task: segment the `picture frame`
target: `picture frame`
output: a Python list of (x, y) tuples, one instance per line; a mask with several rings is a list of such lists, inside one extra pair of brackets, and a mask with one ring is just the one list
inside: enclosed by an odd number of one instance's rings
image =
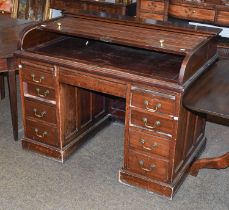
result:
[(7, 13), (8, 14), (12, 14), (13, 6), (13, 1), (11, 0), (0, 0), (0, 11), (2, 14)]
[(49, 0), (12, 0), (14, 5), (12, 15), (14, 18), (25, 19), (35, 21), (40, 21), (49, 19), (51, 16), (50, 4)]

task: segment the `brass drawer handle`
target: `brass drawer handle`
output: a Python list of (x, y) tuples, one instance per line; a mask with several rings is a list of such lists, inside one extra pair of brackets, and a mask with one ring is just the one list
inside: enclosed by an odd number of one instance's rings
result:
[(151, 129), (155, 129), (157, 127), (161, 125), (160, 121), (157, 120), (154, 124), (153, 126), (148, 125), (147, 122), (148, 124), (148, 119), (144, 117), (143, 119), (142, 117), (143, 122), (145, 126), (146, 127)]
[(62, 26), (61, 22), (57, 22), (57, 27), (58, 25), (57, 29), (60, 30), (61, 30), (61, 24)]
[(34, 111), (34, 115), (39, 118), (43, 118), (46, 114), (46, 112), (44, 111), (39, 114), (37, 113), (37, 109), (35, 108), (32, 110)]
[(139, 164), (142, 170), (149, 172), (153, 171), (156, 167), (156, 165), (155, 164), (151, 164), (149, 168), (145, 168), (144, 166), (144, 162), (145, 161), (141, 160), (140, 159)]
[(151, 112), (155, 112), (159, 109), (161, 108), (161, 103), (157, 103), (155, 106), (155, 108), (150, 108), (148, 107), (149, 103), (149, 101), (148, 100), (144, 100), (144, 102), (143, 102), (145, 106), (145, 109)]
[(155, 148), (158, 147), (158, 143), (154, 142), (151, 147), (152, 148), (144, 146), (145, 142), (145, 140), (144, 139), (140, 139), (140, 143), (141, 143), (143, 148), (149, 151), (151, 151)]
[(49, 94), (49, 90), (47, 90), (43, 93), (44, 94), (40, 93), (40, 89), (38, 88), (37, 88), (36, 87), (37, 95), (44, 98)]
[(45, 131), (41, 134), (38, 133), (39, 130), (36, 128), (34, 130), (36, 134), (37, 137), (42, 138), (43, 138), (49, 134), (47, 133), (49, 132)]
[(37, 83), (41, 83), (43, 79), (44, 80), (46, 78), (44, 76), (41, 76), (39, 80), (36, 80), (35, 78), (35, 74), (31, 74), (32, 80), (33, 81)]

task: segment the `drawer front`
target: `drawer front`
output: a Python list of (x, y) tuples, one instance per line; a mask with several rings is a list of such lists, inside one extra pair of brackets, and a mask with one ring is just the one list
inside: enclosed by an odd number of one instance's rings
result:
[(156, 20), (163, 21), (167, 20), (167, 16), (163, 15), (165, 14), (160, 14), (150, 13), (140, 12), (139, 17), (139, 18), (146, 19), (152, 19)]
[(176, 121), (170, 119), (166, 119), (153, 114), (146, 114), (135, 110), (131, 110), (131, 114), (130, 125), (132, 125), (146, 129), (153, 131), (162, 133), (166, 134), (171, 137), (172, 137), (174, 130), (175, 123)]
[(142, 175), (149, 177), (156, 178), (163, 181), (167, 181), (168, 179), (168, 161), (162, 160), (164, 159), (153, 158), (146, 155), (144, 155), (133, 150), (129, 150), (128, 155), (128, 162), (127, 167), (129, 170)]
[(229, 25), (229, 10), (227, 11), (218, 11), (216, 19), (217, 20), (216, 23), (221, 24), (227, 26)]
[(147, 0), (149, 1), (142, 0), (140, 4), (141, 4), (140, 9), (143, 10), (148, 11), (146, 12), (164, 13), (165, 7), (165, 3), (163, 2), (155, 1)]
[(183, 18), (191, 20), (198, 20), (212, 21), (210, 22), (214, 21), (215, 13), (215, 11), (213, 10), (204, 9), (200, 8), (190, 7), (175, 5), (170, 5), (169, 8), (169, 14), (175, 17)]
[(99, 3), (97, 4), (91, 4), (87, 2), (88, 3), (84, 3), (86, 4), (86, 8), (83, 9), (86, 10), (98, 12), (105, 12), (111, 14), (118, 14), (116, 15), (120, 14), (119, 15), (123, 14), (124, 15), (122, 12), (122, 8), (121, 6), (119, 7), (117, 6), (103, 5)]
[(25, 100), (25, 115), (26, 117), (30, 117), (41, 120), (47, 122), (51, 123), (56, 124), (57, 120), (56, 119), (56, 108), (51, 106), (46, 105), (39, 103), (27, 100)]
[(46, 86), (53, 87), (55, 83), (55, 79), (53, 75), (42, 71), (40, 71), (36, 69), (30, 68), (32, 69), (23, 68), (22, 73), (22, 77), (23, 81), (31, 82), (37, 84), (44, 85)]
[(133, 91), (131, 95), (131, 106), (133, 107), (137, 107), (148, 111), (154, 113), (161, 113), (169, 115), (175, 115), (175, 96), (168, 96), (166, 99), (166, 95), (162, 93), (160, 97), (160, 93), (156, 94), (152, 94), (139, 91)]
[(31, 83), (27, 83), (26, 93), (24, 94), (27, 94), (37, 97), (44, 99), (49, 100), (55, 101), (56, 100), (55, 93), (55, 89), (53, 89), (46, 87), (40, 86), (36, 84)]
[(41, 123), (26, 119), (26, 127), (25, 136), (30, 139), (49, 145), (58, 147), (59, 145), (58, 135), (57, 132), (57, 128), (53, 126), (49, 126)]
[(170, 144), (169, 140), (165, 139), (159, 137), (146, 134), (142, 132), (139, 132), (132, 128), (131, 128), (129, 132), (129, 142), (130, 146), (136, 149), (142, 150), (150, 153), (159, 155), (165, 157), (169, 158), (169, 144)]

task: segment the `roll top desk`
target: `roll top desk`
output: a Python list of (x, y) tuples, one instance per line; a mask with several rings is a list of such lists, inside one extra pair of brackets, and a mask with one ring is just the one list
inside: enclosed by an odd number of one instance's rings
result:
[(113, 115), (110, 108), (110, 100), (123, 100), (125, 105), (124, 120), (125, 129), (124, 142), (124, 157), (123, 166), (118, 173), (120, 182), (140, 187), (167, 197), (172, 198), (185, 177), (190, 167), (191, 163), (204, 147), (206, 140), (204, 134), (205, 120), (199, 116), (183, 107), (182, 102), (184, 93), (197, 78), (217, 60), (216, 37), (221, 30), (197, 27), (179, 27), (159, 22), (153, 25), (145, 24), (123, 20), (106, 19), (98, 16), (74, 15), (67, 14), (63, 17), (43, 22), (31, 27), (27, 28), (21, 36), (19, 49), (16, 53), (19, 67), (24, 129), (24, 136), (22, 142), (23, 148), (63, 162), (74, 152), (91, 132)]

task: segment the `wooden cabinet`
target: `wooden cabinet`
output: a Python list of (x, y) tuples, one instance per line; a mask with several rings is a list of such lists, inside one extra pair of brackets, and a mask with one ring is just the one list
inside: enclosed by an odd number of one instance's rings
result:
[(20, 64), (20, 78), (25, 135), (22, 141), (23, 148), (63, 162), (82, 143), (91, 132), (97, 128), (114, 114), (115, 101), (124, 103), (122, 110), (125, 119), (124, 152), (124, 161), (119, 173), (120, 182), (140, 187), (153, 192), (172, 198), (179, 187), (189, 168), (191, 163), (204, 147), (206, 139), (204, 135), (205, 121), (199, 116), (188, 111), (182, 106), (183, 95), (193, 81), (207, 69), (217, 58), (216, 43), (217, 29), (203, 30), (195, 30), (160, 24), (151, 25), (123, 20), (115, 20), (85, 15), (79, 16), (66, 15), (57, 19), (44, 22), (30, 28), (23, 35), (21, 41), (21, 51), (17, 51), (16, 55)]
[(20, 78), (21, 82), (22, 99), (24, 120), (25, 136), (22, 142), (23, 148), (36, 151), (44, 155), (52, 157), (59, 161), (63, 162), (75, 150), (73, 150), (79, 143), (76, 136), (80, 136), (87, 129), (99, 121), (106, 113), (106, 105), (105, 96), (85, 90), (66, 85), (59, 86), (57, 73), (58, 71), (57, 66), (49, 64), (48, 62), (42, 62), (42, 63), (32, 59), (21, 59), (19, 67), (21, 70)]

